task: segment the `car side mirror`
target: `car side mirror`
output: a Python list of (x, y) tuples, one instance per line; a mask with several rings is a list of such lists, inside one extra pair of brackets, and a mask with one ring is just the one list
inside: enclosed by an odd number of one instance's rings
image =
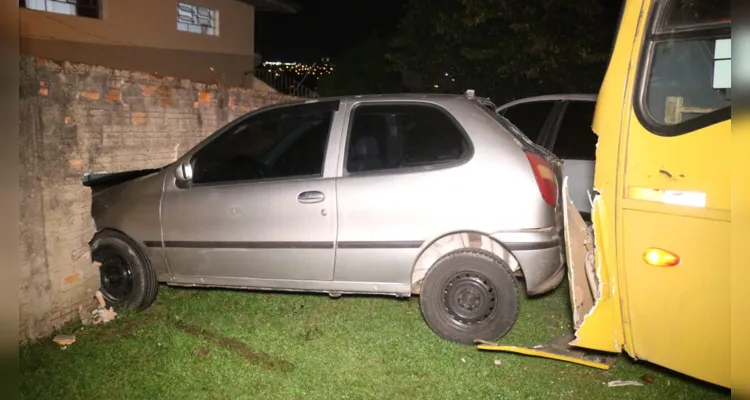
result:
[(175, 175), (178, 180), (183, 181), (190, 181), (193, 177), (193, 171), (191, 163), (182, 163), (176, 166)]

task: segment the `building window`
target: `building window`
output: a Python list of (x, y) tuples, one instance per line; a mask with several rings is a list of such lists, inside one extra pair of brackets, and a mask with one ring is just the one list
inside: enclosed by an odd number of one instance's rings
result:
[(101, 9), (100, 0), (19, 0), (20, 7), (36, 10), (69, 15), (93, 18), (101, 18)]
[(218, 11), (203, 7), (188, 4), (179, 2), (177, 5), (177, 29), (181, 31), (218, 36)]

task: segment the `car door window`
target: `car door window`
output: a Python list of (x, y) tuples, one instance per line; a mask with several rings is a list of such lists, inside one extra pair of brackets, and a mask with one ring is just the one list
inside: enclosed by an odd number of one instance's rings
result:
[(534, 101), (523, 103), (510, 107), (503, 112), (503, 116), (509, 120), (517, 127), (532, 141), (536, 143), (547, 119), (555, 104), (555, 101)]
[(305, 176), (322, 176), (326, 147), (334, 111), (307, 107), (303, 105), (278, 108), (247, 117), (233, 126), (198, 152), (194, 158), (193, 165), (194, 172), (193, 183), (201, 184), (274, 178), (283, 178)]
[(556, 155), (562, 159), (594, 160), (598, 136), (593, 132), (592, 127), (593, 117), (595, 109), (595, 102), (579, 101), (573, 101), (568, 104), (559, 128), (552, 151)]
[(470, 147), (463, 132), (454, 120), (443, 111), (435, 107), (426, 105), (360, 105), (354, 109), (348, 143), (346, 168), (349, 173), (408, 168), (457, 161), (467, 155)]

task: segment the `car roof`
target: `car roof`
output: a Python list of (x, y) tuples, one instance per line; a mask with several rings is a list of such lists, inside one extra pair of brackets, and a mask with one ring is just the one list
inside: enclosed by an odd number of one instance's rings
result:
[(464, 94), (447, 94), (425, 93), (403, 93), (399, 94), (371, 94), (325, 97), (310, 99), (302, 99), (290, 102), (274, 104), (267, 108), (281, 107), (300, 104), (310, 104), (319, 102), (338, 101), (344, 102), (348, 101), (352, 102), (373, 100), (386, 102), (393, 101), (413, 101), (430, 102), (440, 104), (449, 101), (460, 99), (479, 102), (485, 101), (488, 99), (478, 96), (468, 97)]
[(529, 97), (515, 100), (497, 107), (496, 112), (519, 104), (543, 101), (561, 101), (565, 100), (570, 101), (585, 101), (596, 102), (597, 96), (596, 94), (553, 94), (549, 95), (545, 95)]

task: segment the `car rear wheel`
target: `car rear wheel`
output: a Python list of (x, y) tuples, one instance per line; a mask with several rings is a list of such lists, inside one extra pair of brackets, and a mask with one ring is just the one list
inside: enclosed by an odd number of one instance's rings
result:
[(116, 308), (124, 308), (140, 310), (144, 309), (151, 305), (157, 296), (158, 282), (154, 271), (148, 258), (140, 247), (129, 237), (119, 232), (113, 231), (102, 231), (95, 236), (91, 244), (91, 250), (92, 260), (100, 263), (101, 291), (107, 305)]
[(519, 294), (518, 283), (508, 265), (492, 253), (479, 249), (462, 249), (447, 254), (438, 260), (428, 271), (424, 279), (420, 296), (420, 306), (426, 322), (437, 335), (444, 339), (464, 344), (472, 344), (476, 340), (495, 341), (504, 336), (513, 326), (517, 318), (519, 305)]

